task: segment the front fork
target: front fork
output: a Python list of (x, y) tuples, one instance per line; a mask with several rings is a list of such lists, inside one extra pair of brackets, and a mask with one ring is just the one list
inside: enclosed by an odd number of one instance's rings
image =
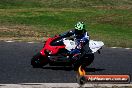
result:
[(45, 57), (46, 55), (47, 57), (45, 50), (43, 48), (41, 51), (40, 49), (40, 54)]

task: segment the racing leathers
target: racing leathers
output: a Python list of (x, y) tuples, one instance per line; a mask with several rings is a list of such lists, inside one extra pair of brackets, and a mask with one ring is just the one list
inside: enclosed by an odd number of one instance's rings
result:
[(70, 51), (69, 51), (71, 55), (73, 55), (81, 53), (82, 46), (83, 46), (88, 43), (89, 43), (89, 37), (88, 32), (85, 31), (81, 34), (76, 33), (76, 30), (75, 32), (76, 29), (73, 30), (71, 30), (65, 33), (60, 35), (63, 39), (64, 38), (68, 37), (73, 36), (76, 44), (77, 45), (75, 49), (73, 49)]

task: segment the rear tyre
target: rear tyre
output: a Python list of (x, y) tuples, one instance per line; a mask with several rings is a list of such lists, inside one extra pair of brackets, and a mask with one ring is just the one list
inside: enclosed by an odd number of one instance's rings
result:
[(34, 68), (40, 68), (47, 64), (48, 64), (48, 58), (44, 58), (40, 53), (37, 53), (36, 56), (35, 54), (31, 60), (31, 64), (33, 67)]

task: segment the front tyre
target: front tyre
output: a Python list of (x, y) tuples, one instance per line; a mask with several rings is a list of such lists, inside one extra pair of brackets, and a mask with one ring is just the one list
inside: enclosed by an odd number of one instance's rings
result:
[(35, 54), (31, 60), (31, 64), (33, 67), (34, 68), (38, 68), (42, 67), (47, 64), (48, 64), (48, 58), (44, 58), (40, 53), (37, 53), (36, 56)]
[(84, 69), (87, 65), (88, 67), (94, 60), (94, 54), (86, 54), (82, 57), (81, 61), (82, 59), (82, 68), (84, 65)]
[(81, 67), (82, 65), (83, 70), (84, 69), (92, 63), (94, 59), (94, 54), (86, 54), (78, 60), (74, 65), (74, 70), (77, 71), (80, 65)]

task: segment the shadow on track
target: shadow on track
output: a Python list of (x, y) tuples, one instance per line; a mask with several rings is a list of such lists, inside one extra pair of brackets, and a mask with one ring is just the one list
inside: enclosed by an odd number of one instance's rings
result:
[[(48, 69), (57, 70), (61, 70), (70, 71), (74, 69), (71, 67), (43, 67), (43, 69)], [(106, 69), (102, 69), (98, 68), (99, 69), (95, 68), (86, 68), (85, 72), (86, 71), (87, 72), (91, 72), (102, 71)]]
[(70, 71), (74, 69), (71, 67), (43, 67), (43, 69), (48, 69), (57, 70), (61, 70)]
[(89, 72), (93, 72), (102, 71), (106, 69), (94, 68), (86, 68), (86, 70), (84, 71)]

